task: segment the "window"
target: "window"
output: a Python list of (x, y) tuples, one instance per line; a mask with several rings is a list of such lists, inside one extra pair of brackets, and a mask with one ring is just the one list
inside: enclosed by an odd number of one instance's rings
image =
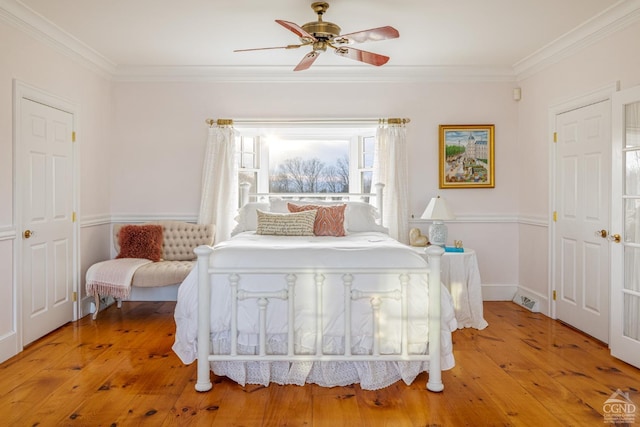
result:
[(250, 183), (249, 193), (371, 193), (376, 127), (372, 126), (361, 128), (333, 127), (321, 128), (308, 128), (296, 127), (292, 128), (262, 129), (237, 128), (238, 133), (239, 183)]

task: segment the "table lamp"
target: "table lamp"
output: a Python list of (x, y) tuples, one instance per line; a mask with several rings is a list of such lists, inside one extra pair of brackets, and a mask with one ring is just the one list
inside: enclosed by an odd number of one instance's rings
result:
[(444, 220), (454, 219), (453, 215), (449, 209), (444, 199), (439, 196), (431, 199), (429, 203), (421, 217), (421, 219), (425, 219), (434, 221), (429, 228), (429, 240), (431, 244), (444, 247), (447, 239), (447, 228), (443, 221)]

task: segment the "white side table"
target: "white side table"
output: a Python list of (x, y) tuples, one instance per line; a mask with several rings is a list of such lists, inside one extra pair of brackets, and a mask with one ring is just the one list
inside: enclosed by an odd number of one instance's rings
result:
[[(478, 329), (485, 329), (488, 325), (483, 316), (483, 306), (481, 280), (475, 251), (465, 247), (463, 252), (445, 252), (441, 260), (441, 280), (450, 292), (453, 299), (454, 307), (458, 328), (472, 327)], [(417, 252), (426, 258), (425, 247), (411, 247)]]

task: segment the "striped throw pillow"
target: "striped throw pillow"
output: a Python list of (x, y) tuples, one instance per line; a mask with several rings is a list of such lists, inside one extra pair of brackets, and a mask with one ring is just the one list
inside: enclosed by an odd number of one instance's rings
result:
[(257, 209), (257, 225), (256, 234), (267, 235), (294, 236), (314, 236), (314, 224), (317, 211), (313, 210), (297, 213), (277, 213), (265, 212)]

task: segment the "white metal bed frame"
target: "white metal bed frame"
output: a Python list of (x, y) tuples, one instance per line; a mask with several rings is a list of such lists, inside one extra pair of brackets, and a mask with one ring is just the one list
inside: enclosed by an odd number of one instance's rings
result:
[[(203, 392), (212, 389), (209, 362), (218, 361), (350, 361), (408, 361), (429, 360), (429, 370), (428, 389), (435, 392), (442, 391), (444, 387), (441, 377), (440, 351), (441, 347), (441, 301), (440, 258), (444, 252), (442, 248), (436, 246), (428, 248), (429, 268), (393, 270), (381, 269), (379, 273), (398, 274), (400, 288), (373, 292), (351, 289), (354, 275), (377, 272), (370, 269), (324, 269), (322, 273), (309, 269), (267, 269), (263, 268), (240, 272), (230, 269), (212, 269), (209, 262), (213, 249), (209, 246), (199, 246), (195, 251), (198, 256), (198, 352), (196, 390)], [(344, 287), (345, 321), (345, 331), (350, 331), (351, 319), (351, 301), (369, 297), (373, 319), (373, 349), (370, 355), (351, 355), (351, 334), (346, 332), (344, 355), (326, 354), (322, 353), (323, 309), (323, 283), (330, 274), (341, 274)], [(297, 275), (314, 273), (316, 317), (316, 337), (315, 354), (296, 354), (294, 350), (294, 298)], [(211, 280), (213, 275), (227, 275), (231, 288), (231, 354), (210, 354), (210, 318)], [(428, 315), (428, 354), (409, 354), (408, 346), (407, 286), (412, 275), (427, 275), (429, 300)], [(385, 297), (401, 300), (402, 313), (401, 324), (402, 347), (400, 354), (380, 354), (378, 336), (380, 304)], [(237, 350), (238, 325), (237, 320), (237, 301), (257, 298), (260, 312), (259, 323), (259, 355), (239, 354)], [(266, 311), (270, 300), (275, 298), (288, 301), (288, 333), (287, 354), (266, 354)], [(254, 292), (238, 289), (241, 276), (272, 274), (281, 275), (286, 283), (280, 291)]]
[[(202, 393), (211, 389), (210, 362), (219, 361), (312, 361), (316, 362), (339, 361), (429, 361), (429, 376), (426, 386), (429, 391), (439, 392), (444, 389), (441, 373), (441, 286), (440, 271), (441, 257), (444, 251), (440, 246), (433, 246), (426, 249), (429, 261), (428, 268), (382, 269), (378, 270), (351, 268), (323, 268), (321, 272), (311, 267), (304, 269), (274, 269), (264, 268), (244, 270), (211, 268), (209, 263), (214, 249), (209, 246), (200, 246), (194, 250), (198, 257), (198, 330), (197, 381), (194, 388)], [(323, 354), (323, 283), (328, 275), (340, 275), (344, 289), (345, 348), (343, 354)], [(294, 347), (294, 299), (297, 276), (302, 274), (313, 274), (315, 285), (315, 321), (316, 335), (315, 354), (296, 354)], [(210, 343), (210, 319), (211, 287), (213, 276), (227, 275), (231, 290), (231, 354), (212, 354)], [(410, 354), (408, 347), (407, 287), (411, 276), (428, 284), (428, 354)], [(379, 315), (382, 301), (385, 297), (401, 300), (401, 352), (397, 354), (380, 354), (379, 343)], [(369, 298), (373, 320), (373, 347), (370, 355), (351, 354), (351, 302), (363, 298)], [(256, 298), (259, 311), (259, 355), (239, 354), (237, 346), (238, 327), (237, 320), (238, 301)], [(287, 354), (266, 354), (266, 312), (270, 299), (286, 300), (288, 305)], [(353, 275), (377, 273), (398, 274), (399, 288), (383, 291), (367, 291), (352, 289)], [(238, 287), (242, 276), (259, 275), (282, 275), (284, 287), (279, 291), (260, 292), (243, 290)], [(375, 197), (379, 209), (382, 214), (382, 184), (377, 184), (376, 191)], [(241, 198), (244, 206), (249, 200), (248, 189), (245, 185)]]

